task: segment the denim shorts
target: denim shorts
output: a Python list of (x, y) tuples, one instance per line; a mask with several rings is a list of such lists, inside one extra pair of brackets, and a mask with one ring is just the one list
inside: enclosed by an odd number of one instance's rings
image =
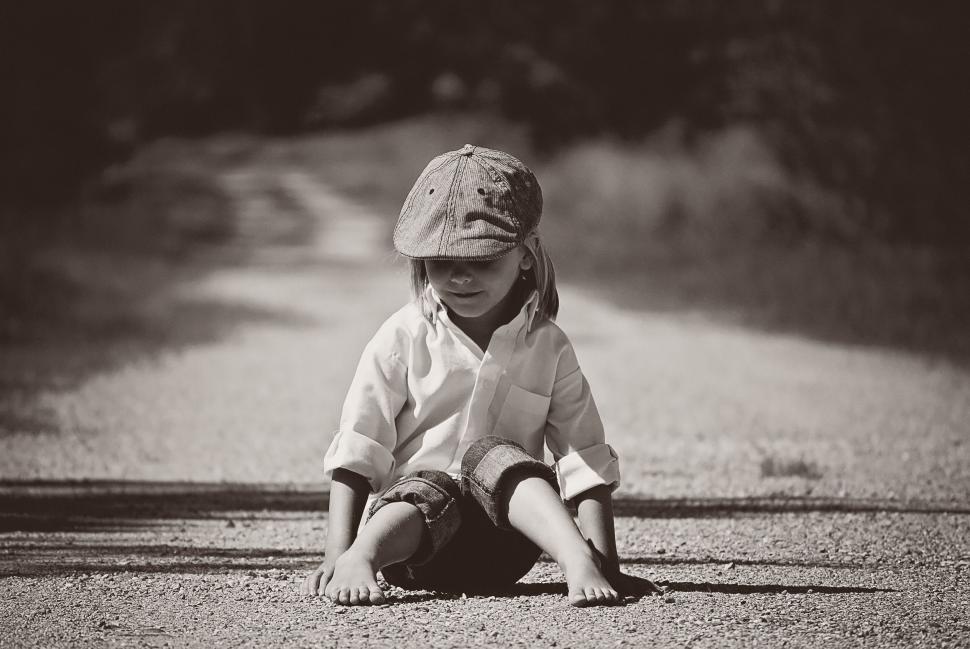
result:
[(513, 477), (535, 476), (547, 480), (554, 489), (559, 489), (553, 469), (530, 455), (517, 443), (496, 437), (486, 437), (473, 443), (462, 458), (461, 475), (458, 481), (443, 471), (421, 471), (405, 476), (392, 485), (371, 507), (370, 516), (390, 502), (407, 502), (417, 507), (423, 515), (426, 528), (419, 550), (407, 561), (385, 567), (381, 572), (389, 584), (412, 590), (431, 590), (461, 592), (484, 592), (512, 585), (530, 570), (542, 553), (538, 547), (510, 525), (503, 506), (504, 492)]

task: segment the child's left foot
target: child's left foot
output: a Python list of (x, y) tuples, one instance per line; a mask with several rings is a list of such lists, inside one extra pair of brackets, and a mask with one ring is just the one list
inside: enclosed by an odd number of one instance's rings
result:
[(611, 605), (620, 602), (620, 596), (598, 568), (593, 557), (589, 555), (580, 555), (563, 561), (561, 566), (565, 574), (568, 592), (568, 598), (570, 605), (581, 607), (596, 605)]
[(350, 549), (338, 558), (335, 565), (334, 573), (326, 588), (325, 595), (335, 603), (352, 606), (372, 604), (382, 604), (385, 600), (385, 596), (376, 581), (376, 570), (373, 564), (364, 557)]

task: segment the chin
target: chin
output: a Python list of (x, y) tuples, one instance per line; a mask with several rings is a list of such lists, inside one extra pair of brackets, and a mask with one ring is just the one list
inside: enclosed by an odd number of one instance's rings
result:
[(457, 305), (446, 303), (450, 310), (454, 313), (464, 318), (474, 318), (479, 317), (487, 313), (488, 309), (480, 307), (476, 305)]

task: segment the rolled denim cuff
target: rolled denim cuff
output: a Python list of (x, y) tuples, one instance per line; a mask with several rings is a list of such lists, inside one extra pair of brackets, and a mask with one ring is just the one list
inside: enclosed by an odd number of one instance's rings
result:
[(608, 485), (613, 491), (619, 486), (620, 478), (618, 457), (612, 447), (604, 443), (565, 455), (555, 465), (561, 497), (567, 501), (589, 489), (597, 486)]
[(409, 565), (421, 565), (430, 561), (439, 550), (451, 540), (461, 524), (459, 500), (461, 495), (460, 488), (446, 473), (438, 471), (420, 471), (402, 478), (395, 483), (379, 498), (371, 505), (370, 518), (382, 507), (393, 502), (405, 502), (414, 506), (421, 512), (427, 533), (423, 536), (421, 544), (413, 556), (405, 562)]
[(334, 470), (340, 468), (355, 472), (368, 480), (372, 492), (379, 492), (387, 486), (395, 466), (394, 457), (388, 449), (371, 438), (351, 430), (337, 432), (324, 458), (324, 471), (327, 478), (331, 477)]
[(463, 457), (462, 468), (462, 476), (472, 496), (480, 505), (494, 525), (500, 529), (512, 530), (508, 517), (505, 491), (512, 477), (518, 475), (528, 475), (540, 477), (548, 481), (554, 489), (558, 489), (554, 472), (551, 467), (529, 455), (521, 446), (510, 441), (494, 437), (486, 437), (472, 445)]

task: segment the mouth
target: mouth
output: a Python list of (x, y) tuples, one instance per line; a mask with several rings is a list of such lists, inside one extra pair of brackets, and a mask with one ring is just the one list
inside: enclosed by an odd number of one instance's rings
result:
[(450, 295), (459, 299), (469, 299), (475, 297), (483, 291), (464, 291), (466, 292), (449, 291)]

